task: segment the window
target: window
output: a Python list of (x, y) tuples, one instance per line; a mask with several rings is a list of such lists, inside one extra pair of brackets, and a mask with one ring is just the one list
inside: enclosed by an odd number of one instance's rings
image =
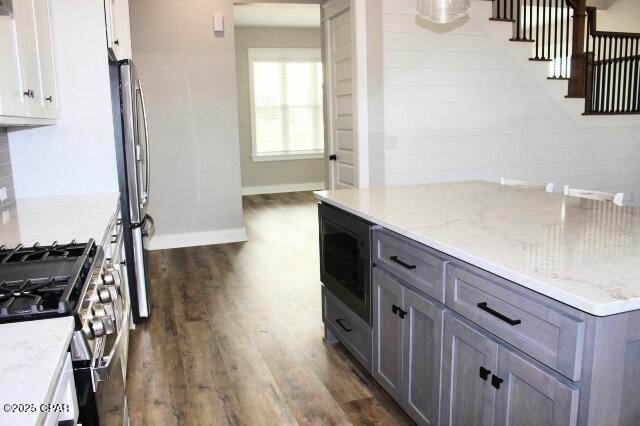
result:
[(323, 157), (324, 141), (322, 75), (322, 66), (320, 49), (249, 49), (249, 63), (252, 129), (252, 161), (269, 161)]

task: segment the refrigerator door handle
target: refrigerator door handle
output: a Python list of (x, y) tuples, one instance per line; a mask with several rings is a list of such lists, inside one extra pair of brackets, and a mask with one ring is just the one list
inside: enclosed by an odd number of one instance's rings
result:
[(150, 160), (149, 139), (148, 124), (145, 100), (144, 93), (141, 80), (137, 79), (136, 90), (139, 92), (140, 96), (143, 117), (143, 122), (145, 137), (145, 185), (143, 193), (143, 203), (147, 204), (149, 200), (150, 182)]
[(145, 217), (145, 219), (142, 230), (142, 235), (146, 237), (150, 236), (155, 228), (155, 223), (153, 218), (151, 215), (147, 214)]

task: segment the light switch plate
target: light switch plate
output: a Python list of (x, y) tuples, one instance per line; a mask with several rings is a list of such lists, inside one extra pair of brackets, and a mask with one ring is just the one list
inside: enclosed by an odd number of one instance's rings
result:
[(222, 15), (214, 15), (214, 25), (213, 25), (215, 34), (216, 33), (220, 33), (224, 32), (224, 16)]
[(8, 198), (7, 191), (6, 187), (0, 187), (0, 202), (3, 202)]

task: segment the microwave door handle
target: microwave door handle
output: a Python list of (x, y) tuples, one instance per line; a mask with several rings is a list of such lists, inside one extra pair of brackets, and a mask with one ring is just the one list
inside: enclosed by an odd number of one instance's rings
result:
[(145, 186), (143, 192), (143, 196), (145, 200), (145, 204), (149, 200), (150, 180), (150, 160), (149, 139), (148, 124), (145, 100), (144, 93), (141, 80), (137, 80), (136, 88), (140, 95), (141, 104), (142, 108), (144, 132), (145, 136)]

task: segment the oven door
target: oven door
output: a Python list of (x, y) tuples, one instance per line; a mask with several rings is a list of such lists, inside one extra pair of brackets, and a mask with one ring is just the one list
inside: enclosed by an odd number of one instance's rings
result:
[(96, 341), (94, 357), (88, 364), (75, 369), (74, 372), (80, 409), (79, 424), (94, 424), (102, 426), (120, 426), (129, 424), (129, 420), (126, 396), (126, 382), (129, 329), (131, 318), (131, 311), (127, 300), (120, 298), (114, 304), (116, 323), (116, 332), (100, 338)]
[(371, 224), (325, 204), (319, 204), (320, 258), (321, 272), (321, 281), (329, 290), (365, 321), (371, 325), (371, 253), (370, 240)]

